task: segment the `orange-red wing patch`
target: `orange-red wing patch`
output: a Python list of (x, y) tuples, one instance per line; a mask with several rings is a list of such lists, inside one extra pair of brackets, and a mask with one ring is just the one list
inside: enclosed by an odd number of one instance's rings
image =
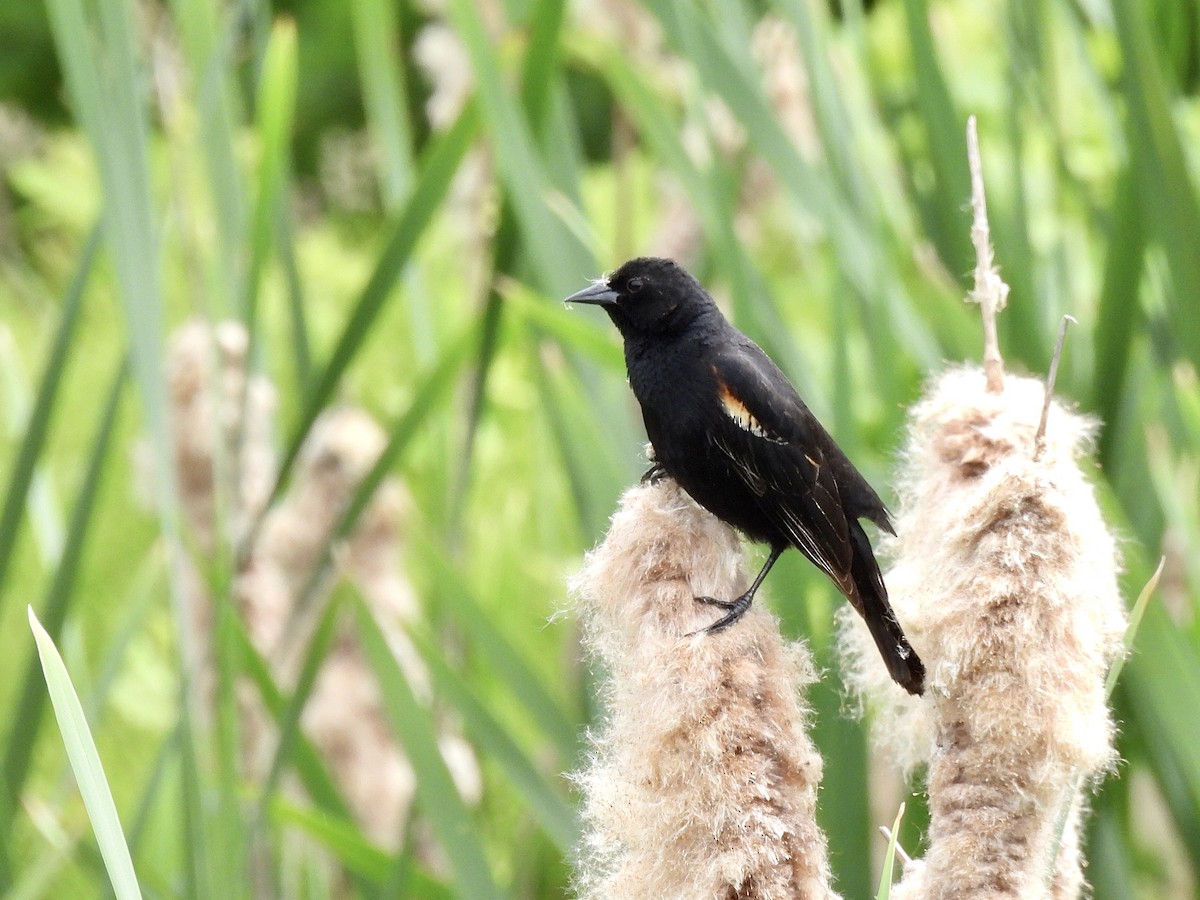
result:
[(761, 423), (741, 400), (735, 395), (724, 381), (718, 376), (718, 388), (723, 410), (730, 419), (742, 429), (756, 436), (769, 440), (783, 443), (782, 439), (772, 433)]

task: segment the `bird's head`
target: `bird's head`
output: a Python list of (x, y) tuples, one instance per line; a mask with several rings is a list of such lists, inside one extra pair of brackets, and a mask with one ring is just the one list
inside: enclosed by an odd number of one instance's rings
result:
[(624, 337), (651, 334), (668, 334), (682, 330), (698, 317), (716, 308), (715, 303), (699, 283), (686, 270), (670, 259), (641, 257), (628, 261), (606, 277), (566, 298), (565, 303), (586, 303), (602, 306)]

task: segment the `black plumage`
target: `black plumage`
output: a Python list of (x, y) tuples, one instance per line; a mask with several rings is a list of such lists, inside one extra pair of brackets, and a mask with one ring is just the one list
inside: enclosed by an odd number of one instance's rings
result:
[(784, 374), (754, 342), (730, 325), (704, 288), (680, 266), (667, 259), (637, 258), (566, 300), (601, 305), (622, 334), (630, 384), (640, 405), (655, 461), (648, 475), (668, 474), (699, 504), (752, 539), (770, 545), (769, 559), (747, 592), (732, 600), (696, 598), (726, 611), (708, 630), (717, 631), (733, 624), (750, 606), (753, 596), (779, 555), (788, 547), (796, 547), (833, 581), (865, 620), (893, 679), (912, 694), (923, 692), (924, 667), (905, 636), (890, 605), (883, 579), (859, 519), (865, 519), (894, 534), (884, 504), (803, 402)]

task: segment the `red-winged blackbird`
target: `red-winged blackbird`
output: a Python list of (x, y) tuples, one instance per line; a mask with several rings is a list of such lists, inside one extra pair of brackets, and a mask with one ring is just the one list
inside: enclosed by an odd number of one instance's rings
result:
[(655, 459), (647, 478), (667, 474), (704, 508), (753, 539), (771, 546), (764, 567), (744, 594), (731, 601), (702, 597), (696, 599), (727, 611), (707, 631), (716, 632), (736, 622), (750, 606), (755, 593), (782, 551), (793, 545), (829, 577), (865, 620), (893, 679), (913, 695), (923, 693), (924, 667), (905, 636), (890, 605), (883, 579), (859, 520), (864, 517), (894, 535), (884, 504), (810, 411), (781, 370), (755, 343), (729, 324), (705, 289), (679, 265), (667, 259), (637, 258), (564, 301), (602, 305), (622, 335), (630, 384), (640, 405)]

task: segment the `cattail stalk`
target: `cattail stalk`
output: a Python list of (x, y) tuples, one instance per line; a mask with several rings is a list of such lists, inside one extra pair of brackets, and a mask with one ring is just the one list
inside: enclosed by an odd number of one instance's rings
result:
[(758, 604), (735, 627), (714, 635), (701, 631), (719, 611), (695, 601), (695, 596), (734, 597), (746, 586), (741, 547), (734, 531), (692, 502), (670, 479), (629, 489), (603, 543), (591, 554), (572, 587), (580, 605), (587, 648), (603, 670), (604, 722), (594, 735), (590, 763), (576, 778), (584, 793), (585, 836), (578, 880), (581, 896), (591, 898), (661, 897), (776, 898), (832, 898), (825, 836), (814, 821), (822, 762), (806, 732), (810, 712), (797, 690), (815, 679), (810, 653), (802, 643), (784, 644), (774, 619)]

